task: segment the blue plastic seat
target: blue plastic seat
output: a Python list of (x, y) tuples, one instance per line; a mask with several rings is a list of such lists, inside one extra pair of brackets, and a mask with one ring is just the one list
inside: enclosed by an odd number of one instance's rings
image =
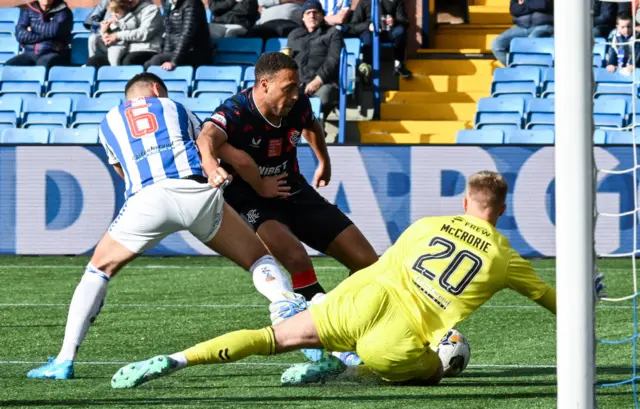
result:
[(106, 96), (102, 98), (94, 98), (84, 97), (79, 99), (74, 103), (70, 120), (72, 128), (77, 128), (92, 127), (99, 125), (109, 111), (122, 103), (121, 99), (116, 97), (112, 94), (103, 94)]
[(594, 125), (598, 128), (622, 128), (625, 122), (626, 104), (625, 100), (606, 100), (596, 99), (594, 102)]
[(594, 75), (595, 85), (594, 98), (597, 99), (603, 95), (630, 95), (634, 94), (633, 80), (633, 76), (627, 76), (619, 74), (618, 72), (612, 73), (604, 68), (594, 69)]
[(181, 102), (185, 108), (189, 109), (192, 112), (201, 120), (205, 120), (211, 117), (213, 113), (218, 107), (221, 103), (221, 100), (217, 98), (188, 98)]
[(212, 14), (211, 10), (207, 8), (205, 12), (206, 19), (207, 23), (208, 23), (212, 22)]
[(48, 89), (46, 95), (48, 97), (58, 94), (83, 94), (89, 96), (91, 95), (93, 86), (95, 79), (96, 71), (94, 67), (67, 67), (57, 66), (50, 69), (48, 77)]
[(103, 66), (98, 70), (94, 96), (96, 97), (106, 93), (110, 93), (123, 94), (127, 83), (133, 76), (143, 72), (143, 67), (139, 65), (132, 65), (130, 66)]
[(592, 53), (594, 57), (599, 57), (601, 61), (606, 59), (606, 52), (607, 48), (606, 39), (601, 39), (605, 41), (601, 42), (596, 39), (595, 43), (592, 50)]
[(554, 98), (555, 90), (555, 72), (554, 68), (548, 68), (542, 77), (541, 92), (541, 98)]
[(361, 50), (361, 42), (359, 38), (345, 38), (344, 41), (345, 47), (347, 54), (347, 74), (349, 79), (348, 84), (347, 93), (349, 94), (353, 93), (355, 89), (356, 79), (357, 66), (359, 65), (359, 61)]
[(22, 111), (22, 107), (23, 103), (22, 98), (18, 96), (8, 95), (0, 99), (0, 124), (9, 124), (13, 127), (19, 126), (19, 119)]
[(214, 64), (249, 65), (255, 65), (259, 57), (262, 53), (263, 43), (262, 39), (258, 38), (221, 38), (214, 41), (215, 47)]
[(50, 137), (49, 143), (54, 144), (98, 144), (98, 126), (90, 127), (79, 129), (54, 129)]
[(555, 133), (551, 130), (526, 130), (510, 129), (505, 131), (505, 144), (555, 144)]
[(49, 131), (45, 128), (26, 129), (18, 128), (4, 129), (0, 135), (0, 144), (47, 144), (49, 139)]
[(12, 37), (3, 38), (0, 42), (0, 64), (4, 64), (8, 59), (12, 58), (18, 54), (19, 50), (19, 43)]
[(56, 98), (37, 98), (26, 101), (23, 111), (22, 128), (42, 127), (66, 127), (71, 110), (71, 99), (64, 97)]
[(93, 10), (92, 8), (88, 8), (76, 7), (72, 9), (73, 22), (84, 22), (91, 13)]
[(593, 142), (595, 144), (605, 144), (606, 138), (606, 131), (600, 130), (596, 130), (594, 131)]
[(491, 89), (491, 95), (494, 97), (505, 94), (509, 95), (520, 96), (523, 94), (535, 97), (537, 94), (538, 87), (541, 80), (541, 72), (539, 67), (521, 66), (512, 68), (497, 68), (494, 73), (494, 78)]
[(271, 38), (267, 40), (265, 44), (265, 48), (264, 52), (266, 53), (271, 52), (278, 52), (280, 51), (287, 46), (287, 38)]
[(90, 33), (77, 33), (72, 36), (71, 47), (71, 65), (84, 65), (88, 58), (88, 40), (90, 36)]
[(82, 22), (74, 22), (72, 28), (72, 34), (87, 33), (91, 34), (90, 30), (87, 29)]
[(242, 87), (244, 89), (251, 87), (253, 87), (255, 83), (255, 69), (252, 65), (251, 67), (247, 67), (244, 72)]
[(0, 8), (0, 22), (9, 22), (14, 24), (14, 27), (17, 22), (18, 22), (20, 13), (20, 9), (17, 7), (3, 7), (5, 8)]
[(13, 38), (15, 31), (15, 24), (10, 22), (0, 22), (0, 33), (5, 34), (10, 34)]
[(219, 98), (226, 98), (233, 95), (238, 92), (242, 79), (242, 67), (238, 66), (201, 66), (196, 71), (195, 76), (193, 97), (198, 97), (201, 93), (206, 93)]
[(510, 44), (508, 59), (508, 67), (520, 65), (527, 65), (553, 67), (554, 59), (554, 38), (537, 38), (519, 37), (513, 39)]
[(189, 95), (191, 91), (191, 84), (193, 79), (194, 71), (193, 67), (189, 66), (180, 66), (171, 71), (164, 70), (159, 66), (152, 66), (147, 69), (147, 71), (158, 76), (163, 80), (169, 91), (174, 93), (179, 92), (183, 93), (185, 97)]
[(504, 141), (504, 131), (499, 129), (473, 130), (466, 129), (458, 131), (456, 138), (456, 144), (469, 144), (473, 145), (480, 144), (502, 144)]
[(521, 128), (525, 102), (523, 98), (481, 98), (478, 103), (478, 110), (475, 116), (475, 129), (492, 128), (498, 128), (502, 129), (511, 128)]
[(555, 99), (545, 99), (539, 98), (528, 101), (526, 114), (525, 117), (525, 129), (550, 129), (549, 125), (553, 126), (555, 123)]
[(319, 120), (323, 120), (322, 108), (322, 104), (320, 98), (318, 97), (310, 97), (309, 99), (311, 104), (312, 110), (314, 114)]
[(42, 66), (5, 66), (2, 72), (2, 76), (0, 80), (0, 95), (5, 94), (14, 94), (22, 96), (24, 94), (31, 94), (36, 96), (40, 96), (43, 86), (45, 82), (46, 68)]
[[(608, 130), (604, 131), (606, 135), (605, 144), (632, 145), (633, 143), (633, 132), (625, 131)], [(636, 144), (640, 146), (640, 133), (636, 133)]]

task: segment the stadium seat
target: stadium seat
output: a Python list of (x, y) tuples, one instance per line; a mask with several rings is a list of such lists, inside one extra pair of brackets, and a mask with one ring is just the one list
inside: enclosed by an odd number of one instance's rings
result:
[(525, 129), (553, 129), (555, 122), (555, 99), (544, 99), (540, 98), (538, 99), (533, 99), (528, 101), (525, 119)]
[(505, 144), (554, 144), (555, 140), (555, 133), (551, 130), (529, 130), (509, 129), (505, 131)]
[(25, 108), (23, 109), (22, 128), (44, 127), (50, 128), (53, 127), (66, 127), (68, 122), (69, 115), (71, 111), (71, 100), (66, 97), (60, 97), (56, 98), (39, 98), (31, 99), (25, 102)]
[(288, 39), (286, 38), (271, 38), (266, 41), (264, 53), (272, 52), (276, 52), (280, 51), (287, 46)]
[(593, 143), (596, 144), (605, 144), (606, 136), (606, 131), (600, 130), (595, 130), (594, 132)]
[(3, 130), (0, 136), (0, 144), (47, 144), (49, 139), (49, 131), (45, 128), (28, 129), (14, 128)]
[(72, 34), (87, 33), (91, 33), (84, 25), (83, 23), (79, 22), (74, 22), (72, 28)]
[(221, 104), (221, 100), (217, 98), (188, 98), (181, 102), (184, 106), (196, 115), (199, 119), (204, 120), (209, 118), (213, 113), (217, 107)]
[(54, 144), (95, 144), (99, 143), (98, 138), (98, 126), (92, 128), (74, 129), (54, 129), (50, 137), (49, 143)]
[(22, 106), (23, 102), (21, 97), (12, 95), (8, 95), (0, 99), (0, 124), (6, 125), (8, 124), (13, 127), (17, 127), (22, 110)]
[(478, 144), (502, 144), (504, 141), (504, 131), (499, 129), (473, 130), (464, 129), (457, 132), (456, 139), (456, 144), (469, 144), (473, 145)]
[(212, 13), (210, 9), (208, 8), (207, 7), (205, 14), (207, 23), (213, 22), (212, 21)]
[(185, 97), (189, 95), (191, 91), (191, 85), (194, 73), (193, 67), (189, 66), (180, 66), (171, 71), (164, 70), (159, 66), (152, 66), (147, 69), (147, 72), (153, 73), (161, 78), (167, 86), (168, 91), (175, 93), (178, 92), (183, 93)]
[(73, 35), (71, 43), (71, 65), (77, 66), (84, 65), (88, 58), (88, 40), (90, 36), (90, 33), (78, 33)]
[(91, 8), (87, 8), (77, 7), (72, 9), (73, 21), (83, 23), (91, 13), (94, 10)]
[(528, 95), (534, 97), (537, 95), (538, 88), (541, 78), (540, 68), (536, 67), (522, 66), (513, 68), (499, 68), (494, 71), (494, 79), (491, 88), (491, 96), (495, 97), (499, 95), (520, 96)]
[(94, 96), (97, 97), (103, 94), (110, 93), (123, 94), (127, 82), (135, 75), (143, 72), (143, 67), (139, 65), (132, 65), (130, 66), (104, 66), (99, 69), (97, 74), (97, 78)]
[(509, 128), (521, 128), (525, 102), (523, 98), (481, 98), (478, 103), (478, 109), (475, 116), (475, 129), (492, 128), (498, 128), (502, 129)]
[(322, 109), (322, 105), (321, 101), (319, 97), (310, 97), (309, 99), (311, 104), (312, 110), (314, 114), (318, 119), (322, 121), (323, 120)]
[(5, 94), (15, 94), (20, 96), (29, 94), (37, 96), (40, 96), (43, 86), (45, 82), (46, 70), (45, 66), (5, 66), (2, 72), (2, 76), (0, 82), (0, 95)]
[(203, 93), (206, 93), (219, 98), (224, 99), (237, 93), (242, 79), (242, 67), (238, 66), (201, 66), (196, 71), (195, 76), (193, 98)]
[(15, 30), (15, 24), (10, 22), (0, 22), (0, 34), (8, 34), (12, 37), (14, 36)]
[(625, 122), (626, 106), (626, 102), (623, 100), (606, 100), (598, 99), (594, 101), (594, 125), (598, 128), (602, 127), (611, 128), (622, 128)]
[(8, 60), (13, 57), (17, 55), (19, 51), (19, 43), (12, 37), (8, 37), (6, 38), (2, 38), (2, 41), (0, 41), (0, 64), (4, 64)]
[(508, 67), (523, 65), (543, 66), (552, 67), (554, 60), (554, 38), (537, 38), (519, 37), (513, 39), (510, 44), (508, 59)]
[(347, 92), (349, 95), (355, 91), (356, 79), (356, 73), (361, 51), (361, 43), (360, 39), (356, 38), (344, 38), (345, 47), (347, 54), (347, 73), (349, 81), (348, 83)]
[(87, 96), (91, 95), (96, 73), (95, 67), (67, 67), (57, 66), (50, 69), (48, 77), (48, 89), (46, 95), (48, 97), (59, 94), (83, 94)]
[(244, 72), (244, 75), (242, 85), (242, 89), (247, 89), (245, 88), (253, 87), (255, 83), (255, 69), (252, 65), (251, 67), (247, 67)]
[(598, 55), (593, 55), (592, 58), (592, 67), (596, 68), (600, 68), (603, 67), (604, 60)]
[(100, 123), (111, 109), (117, 106), (122, 102), (121, 99), (116, 97), (112, 94), (104, 94), (105, 98), (95, 98), (83, 97), (74, 103), (71, 118), (71, 128), (77, 128), (94, 127)]
[(555, 93), (555, 72), (554, 68), (548, 68), (542, 77), (541, 94), (541, 98), (553, 98)]
[(214, 64), (249, 65), (255, 65), (259, 57), (262, 53), (263, 43), (262, 39), (256, 38), (221, 38), (214, 41), (215, 47)]
[(633, 76), (629, 75), (622, 75), (617, 72), (613, 73), (604, 68), (596, 68), (594, 71), (595, 89), (594, 94), (594, 99), (597, 99), (603, 95), (633, 95)]
[[(628, 145), (632, 145), (633, 132), (628, 131), (608, 130), (604, 131), (606, 135), (605, 144)], [(636, 145), (640, 145), (640, 133), (636, 133)]]
[(4, 8), (0, 8), (0, 22), (9, 22), (15, 25), (18, 22), (20, 13), (20, 9), (17, 7), (2, 7)]
[(599, 57), (600, 61), (604, 60), (606, 57), (606, 53), (607, 47), (606, 40), (603, 41), (605, 42), (600, 42), (596, 41), (593, 47), (592, 52), (594, 57)]

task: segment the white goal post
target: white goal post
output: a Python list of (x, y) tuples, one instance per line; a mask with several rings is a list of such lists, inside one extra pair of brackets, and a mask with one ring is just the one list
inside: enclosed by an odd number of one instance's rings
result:
[(556, 0), (554, 4), (555, 24), (555, 129), (556, 261), (557, 311), (557, 355), (558, 409), (595, 409), (595, 347), (593, 282), (594, 260), (594, 196), (592, 56), (593, 43), (592, 24), (592, 0)]

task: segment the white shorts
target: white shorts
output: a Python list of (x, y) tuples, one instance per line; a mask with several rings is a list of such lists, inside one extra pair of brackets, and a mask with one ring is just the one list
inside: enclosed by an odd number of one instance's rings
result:
[(208, 184), (185, 179), (166, 179), (152, 185), (145, 187), (125, 202), (119, 214), (109, 227), (109, 233), (113, 239), (138, 255), (154, 247), (167, 236), (178, 231), (187, 230), (204, 243), (208, 242), (215, 236), (222, 222), (224, 200), (222, 190), (214, 188)]

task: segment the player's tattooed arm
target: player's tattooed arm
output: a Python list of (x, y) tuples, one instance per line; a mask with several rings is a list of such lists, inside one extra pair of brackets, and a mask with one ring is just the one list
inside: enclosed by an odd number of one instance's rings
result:
[(303, 135), (313, 150), (319, 162), (314, 177), (313, 183), (315, 187), (323, 187), (329, 184), (331, 176), (331, 164), (325, 139), (325, 135), (322, 126), (318, 120), (316, 119), (310, 128), (304, 128)]
[(227, 143), (223, 143), (219, 149), (219, 156), (224, 162), (229, 163), (240, 176), (262, 197), (270, 198), (288, 195), (291, 188), (286, 185), (286, 181), (287, 173), (269, 177), (261, 177), (257, 164), (250, 155), (243, 151), (235, 148)]
[(212, 187), (218, 187), (230, 177), (225, 170), (218, 164), (217, 148), (226, 142), (226, 134), (211, 122), (205, 122), (198, 137), (196, 142), (201, 158), (202, 165)]

